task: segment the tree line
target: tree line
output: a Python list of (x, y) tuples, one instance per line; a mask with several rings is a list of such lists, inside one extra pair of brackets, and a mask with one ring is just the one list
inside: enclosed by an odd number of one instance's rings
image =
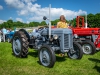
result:
[[(20, 21), (14, 22), (12, 19), (9, 19), (7, 22), (3, 22), (2, 24), (0, 24), (0, 28), (6, 27), (5, 28), (14, 28), (14, 27), (17, 27), (17, 28), (23, 28), (23, 27), (37, 27), (37, 26), (44, 26), (44, 25), (49, 25), (45, 21), (42, 21), (42, 22), (35, 22), (35, 21), (31, 22), (27, 24), (27, 23), (20, 22)], [(100, 27), (100, 13), (94, 14), (91, 13), (87, 15), (87, 22), (88, 22), (88, 24), (90, 27)], [(67, 23), (71, 23), (73, 27), (74, 26), (75, 27), (76, 26), (76, 18), (73, 19), (73, 20), (66, 20), (67, 21)], [(51, 25), (56, 25), (59, 20), (59, 19), (56, 19), (57, 20), (51, 21)], [(83, 16), (84, 18), (85, 19), (85, 16), (84, 15), (80, 15)], [(84, 21), (85, 21), (85, 20)]]

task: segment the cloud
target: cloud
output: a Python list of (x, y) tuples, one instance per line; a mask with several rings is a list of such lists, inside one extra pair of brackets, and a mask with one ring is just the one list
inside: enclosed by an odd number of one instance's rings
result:
[[(78, 11), (66, 10), (62, 8), (51, 8), (51, 20), (59, 19), (60, 15), (65, 15), (65, 16), (67, 20), (71, 20), (76, 17), (76, 16), (85, 14), (87, 12), (85, 11), (80, 10)], [(38, 8), (36, 12), (35, 10), (33, 13), (29, 12), (34, 15), (31, 16), (33, 17), (31, 17), (28, 19), (34, 21), (34, 20), (38, 21), (42, 21), (43, 20), (43, 16), (45, 16), (49, 17), (49, 8), (40, 8), (38, 11)]]
[(17, 21), (23, 22), (23, 19), (19, 18), (16, 18)]
[(86, 11), (81, 11), (83, 10), (76, 11), (68, 10), (61, 8), (51, 8), (51, 15), (53, 18), (51, 19), (55, 18), (59, 18), (60, 15), (64, 15), (68, 21), (69, 20), (70, 20), (74, 18), (79, 15), (82, 15), (86, 13)]
[(2, 8), (4, 7), (0, 5), (0, 10), (4, 9)]
[(11, 7), (12, 7), (20, 9), (24, 8), (25, 5), (22, 1), (18, 0), (5, 0), (6, 4), (10, 6)]
[(13, 20), (13, 18), (11, 16), (9, 19)]
[(28, 3), (36, 1), (37, 0), (4, 0), (8, 6), (9, 5), (11, 7), (13, 7), (18, 9), (22, 9), (27, 6), (25, 5), (28, 4)]
[(24, 9), (23, 9), (19, 11), (17, 11), (18, 15), (20, 15), (21, 17), (21, 15), (25, 16), (28, 15), (28, 11)]
[[(49, 14), (49, 6), (47, 7), (43, 7), (42, 9), (41, 5), (37, 4), (36, 1), (37, 0), (5, 0), (6, 4), (12, 7), (17, 9), (17, 12), (19, 16), (24, 16), (25, 18), (23, 19), (26, 19), (28, 21), (39, 21), (39, 22), (43, 21), (43, 16), (47, 16), (48, 18)], [(81, 10), (81, 9), (77, 11), (69, 10), (61, 8), (51, 8), (51, 20), (53, 20), (58, 19), (60, 15), (65, 15), (66, 19), (69, 20), (73, 19), (74, 18), (78, 15), (81, 15), (86, 13), (86, 11)]]
[(1, 23), (6, 22), (6, 20), (0, 20), (0, 24), (3, 24)]

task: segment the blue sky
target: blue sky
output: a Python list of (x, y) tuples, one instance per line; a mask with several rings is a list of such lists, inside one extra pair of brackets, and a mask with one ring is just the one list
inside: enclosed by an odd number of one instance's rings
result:
[(48, 18), (49, 14), (49, 4), (51, 4), (51, 20), (53, 20), (58, 19), (60, 15), (65, 15), (66, 19), (69, 20), (70, 20), (74, 18), (78, 15), (86, 14), (87, 12), (87, 14), (91, 13), (93, 14), (100, 13), (100, 0), (82, 0), (84, 1), (80, 0), (0, 0), (0, 23), (2, 23), (10, 19), (12, 19), (14, 21), (19, 21), (27, 23), (34, 21), (38, 21), (39, 22), (43, 21), (43, 16), (47, 16)]

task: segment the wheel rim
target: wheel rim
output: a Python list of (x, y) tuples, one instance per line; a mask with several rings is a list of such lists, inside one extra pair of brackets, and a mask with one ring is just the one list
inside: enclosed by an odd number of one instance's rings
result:
[(92, 48), (91, 45), (87, 44), (84, 44), (82, 47), (84, 53), (86, 54), (90, 54), (92, 52)]
[(49, 54), (47, 49), (46, 48), (42, 48), (40, 52), (40, 59), (41, 63), (45, 66), (48, 66), (50, 63), (51, 58), (50, 60), (50, 54)]
[(79, 56), (79, 48), (76, 46), (74, 46), (74, 49), (69, 51), (68, 53), (69, 57), (71, 57), (73, 59), (77, 59)]
[(21, 51), (21, 43), (18, 37), (14, 37), (13, 42), (13, 50), (16, 55), (19, 55)]

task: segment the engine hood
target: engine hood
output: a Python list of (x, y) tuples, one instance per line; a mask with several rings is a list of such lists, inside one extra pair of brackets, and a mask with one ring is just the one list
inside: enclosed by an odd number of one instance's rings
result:
[(58, 33), (56, 34), (61, 33), (72, 33), (72, 30), (68, 28), (54, 28), (56, 29), (51, 29), (51, 33)]
[[(51, 34), (63, 34), (61, 33), (65, 34), (63, 33), (68, 34), (72, 34), (72, 30), (68, 28), (53, 28), (55, 29), (51, 29)], [(44, 31), (43, 29), (42, 35), (45, 35), (49, 34), (49, 29), (45, 29)]]

